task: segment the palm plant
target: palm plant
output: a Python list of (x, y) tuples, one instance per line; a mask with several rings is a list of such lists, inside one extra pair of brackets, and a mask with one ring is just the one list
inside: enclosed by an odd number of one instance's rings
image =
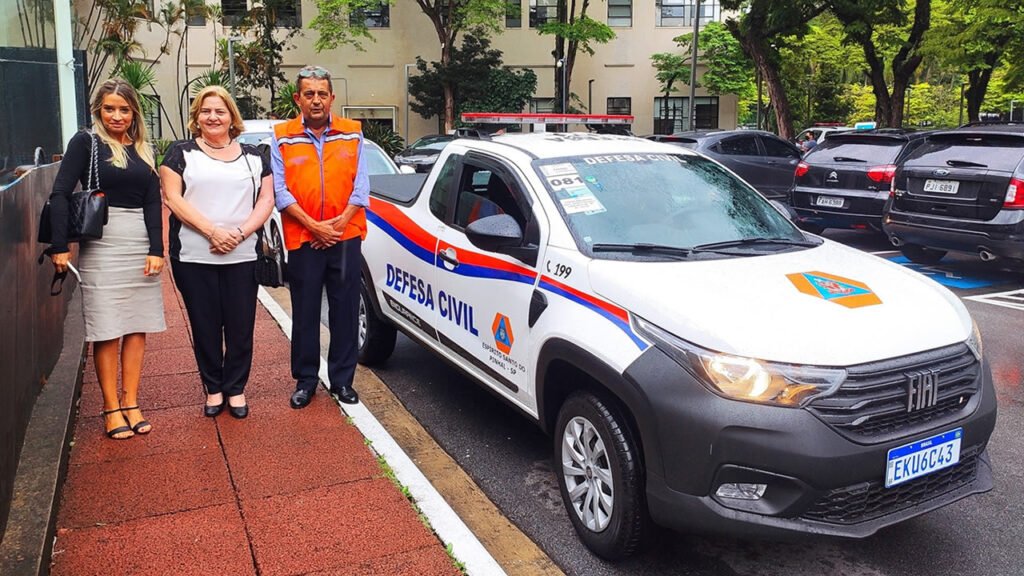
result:
[(157, 104), (157, 100), (148, 91), (155, 92), (155, 73), (151, 68), (137, 61), (131, 60), (122, 60), (112, 72), (111, 77), (119, 77), (131, 86), (139, 97), (141, 107), (144, 114), (151, 114)]
[(273, 109), (274, 114), (280, 118), (287, 119), (293, 118), (299, 116), (300, 110), (294, 99), (295, 94), (297, 89), (295, 83), (287, 83), (279, 88), (274, 98)]
[(386, 125), (364, 120), (362, 123), (362, 130), (365, 138), (374, 142), (380, 146), (388, 156), (393, 157), (404, 149), (405, 143), (403, 138)]

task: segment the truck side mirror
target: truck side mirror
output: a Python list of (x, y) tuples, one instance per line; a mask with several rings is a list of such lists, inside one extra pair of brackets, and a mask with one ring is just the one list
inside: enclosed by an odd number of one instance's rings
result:
[(523, 238), (522, 230), (517, 221), (511, 216), (507, 214), (498, 214), (478, 219), (470, 223), (465, 229), (467, 237), (472, 244), (484, 250), (491, 251), (497, 251), (502, 248), (516, 247), (521, 245)]

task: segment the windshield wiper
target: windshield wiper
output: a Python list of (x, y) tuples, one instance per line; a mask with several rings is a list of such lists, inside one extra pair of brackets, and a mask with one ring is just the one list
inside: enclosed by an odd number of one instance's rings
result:
[(833, 156), (833, 160), (837, 162), (851, 162), (866, 163), (866, 160), (851, 157), (839, 156)]
[(719, 242), (702, 244), (694, 246), (691, 250), (695, 252), (710, 251), (761, 244), (771, 244), (791, 246), (810, 247), (816, 247), (821, 243), (810, 240), (802, 240), (786, 238), (774, 238), (758, 237), (756, 238), (748, 238)]
[(691, 249), (682, 247), (647, 243), (596, 243), (591, 246), (592, 252), (622, 252), (648, 254), (655, 254), (673, 256), (679, 258), (685, 258), (690, 255)]
[(951, 159), (946, 161), (946, 164), (952, 167), (972, 167), (987, 168), (988, 165), (970, 161), (963, 160)]

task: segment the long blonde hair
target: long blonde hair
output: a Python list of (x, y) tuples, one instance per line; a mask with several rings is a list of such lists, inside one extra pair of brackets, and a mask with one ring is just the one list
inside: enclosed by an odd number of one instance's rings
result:
[(212, 96), (216, 96), (222, 99), (231, 117), (229, 132), (229, 138), (237, 138), (245, 129), (241, 114), (234, 100), (225, 88), (219, 85), (211, 85), (202, 89), (195, 97), (190, 107), (188, 129), (195, 136), (201, 136), (201, 129), (198, 122), (199, 112), (205, 99)]
[(90, 109), (94, 120), (93, 129), (97, 136), (110, 147), (112, 154), (110, 161), (112, 165), (122, 169), (127, 167), (127, 151), (123, 143), (110, 136), (102, 122), (101, 111), (104, 98), (111, 94), (119, 95), (127, 101), (132, 111), (132, 122), (126, 131), (128, 136), (133, 140), (133, 145), (140, 158), (155, 171), (156, 160), (153, 150), (147, 139), (147, 133), (137, 93), (131, 85), (120, 79), (112, 79), (103, 83), (97, 90), (93, 98)]

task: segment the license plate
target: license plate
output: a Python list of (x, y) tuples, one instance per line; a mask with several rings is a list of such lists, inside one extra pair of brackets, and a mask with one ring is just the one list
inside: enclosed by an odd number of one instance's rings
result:
[(820, 206), (838, 208), (844, 207), (844, 199), (835, 197), (823, 196), (818, 196), (816, 200), (816, 205)]
[(924, 191), (946, 194), (956, 194), (959, 186), (959, 181), (957, 181), (926, 179), (924, 186)]
[(926, 439), (889, 450), (887, 459), (885, 487), (888, 488), (954, 465), (959, 462), (963, 429), (959, 428), (948, 432)]

